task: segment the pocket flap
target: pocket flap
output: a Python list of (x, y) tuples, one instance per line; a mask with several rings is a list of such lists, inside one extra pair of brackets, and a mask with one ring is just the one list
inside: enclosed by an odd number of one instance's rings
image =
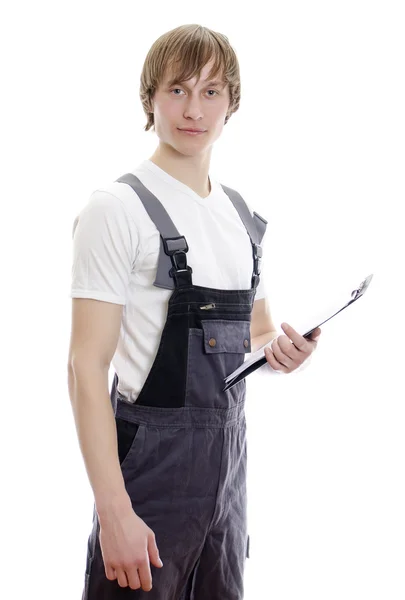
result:
[(204, 334), (204, 348), (206, 353), (218, 353), (222, 352), (235, 353), (244, 353), (251, 352), (250, 321), (242, 320), (233, 320), (214, 319), (210, 320), (205, 320), (201, 321)]

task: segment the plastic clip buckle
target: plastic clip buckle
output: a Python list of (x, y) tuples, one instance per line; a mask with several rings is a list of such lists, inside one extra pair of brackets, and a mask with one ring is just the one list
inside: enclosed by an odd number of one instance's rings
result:
[(261, 269), (260, 271), (260, 266), (262, 255), (262, 248), (261, 246), (257, 244), (253, 244), (253, 253), (255, 269), (255, 273), (260, 276)]
[[(176, 253), (181, 252), (188, 252), (189, 248), (186, 240), (184, 236), (177, 236), (179, 237), (170, 238), (166, 238), (166, 239), (162, 237), (162, 241), (167, 255), (171, 256)], [(179, 244), (172, 244), (172, 246), (176, 246), (172, 249), (169, 249), (168, 242), (175, 241), (179, 241), (177, 240), (182, 240), (183, 242), (183, 248), (179, 248)], [(185, 244), (185, 249), (184, 247)]]
[[(178, 272), (187, 271), (186, 264), (186, 256), (185, 251), (176, 250), (171, 256), (171, 259), (174, 266), (175, 271)], [(182, 259), (180, 260), (181, 264), (178, 263), (178, 258)]]

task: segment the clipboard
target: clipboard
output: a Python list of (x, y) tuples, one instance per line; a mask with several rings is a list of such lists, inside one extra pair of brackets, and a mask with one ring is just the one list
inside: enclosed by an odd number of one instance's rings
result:
[[(228, 390), (247, 376), (268, 362), (263, 349), (268, 345), (266, 344), (255, 352), (236, 370), (225, 378), (224, 377), (225, 386), (222, 391)], [(351, 292), (351, 299), (341, 308), (325, 319), (313, 326), (301, 335), (306, 338), (309, 338), (312, 332), (318, 327), (324, 324), (361, 297), (362, 297), (368, 288), (374, 274), (371, 274), (366, 277), (356, 289)]]

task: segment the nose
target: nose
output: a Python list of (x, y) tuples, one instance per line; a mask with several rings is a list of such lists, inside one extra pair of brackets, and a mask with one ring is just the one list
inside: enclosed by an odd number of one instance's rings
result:
[(184, 117), (189, 118), (193, 120), (199, 120), (203, 118), (203, 113), (200, 104), (200, 100), (196, 97), (191, 97), (186, 103), (184, 111)]

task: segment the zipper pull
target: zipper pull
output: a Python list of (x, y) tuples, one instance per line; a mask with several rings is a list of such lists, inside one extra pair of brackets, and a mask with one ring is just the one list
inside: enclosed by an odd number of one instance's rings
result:
[(213, 303), (206, 305), (198, 307), (201, 309), (208, 309), (206, 310), (213, 308), (215, 308), (215, 303)]

